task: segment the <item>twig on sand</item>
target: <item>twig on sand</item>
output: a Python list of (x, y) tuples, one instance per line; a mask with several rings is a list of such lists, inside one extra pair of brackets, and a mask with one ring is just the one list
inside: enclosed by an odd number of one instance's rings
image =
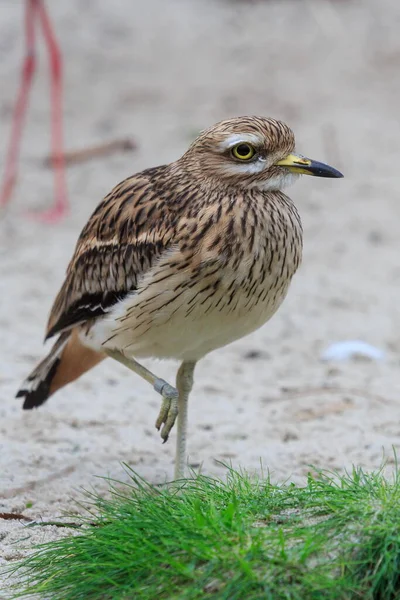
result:
[(101, 525), (99, 523), (89, 522), (84, 522), (80, 523), (74, 522), (50, 521), (43, 521), (31, 520), (25, 527), (46, 526), (55, 526), (61, 528), (66, 528), (77, 529), (88, 526), (93, 527), (97, 527)]
[[(124, 152), (136, 150), (137, 145), (132, 138), (123, 138), (99, 144), (78, 150), (68, 151), (64, 153), (63, 158), (64, 162), (68, 166), (82, 163), (89, 160), (110, 155), (117, 152)], [(44, 166), (51, 167), (56, 164), (57, 158), (52, 155), (48, 155), (43, 162)]]
[(33, 520), (28, 517), (20, 513), (15, 513), (1, 512), (0, 515), (0, 519), (7, 520), (22, 520), (31, 522)]

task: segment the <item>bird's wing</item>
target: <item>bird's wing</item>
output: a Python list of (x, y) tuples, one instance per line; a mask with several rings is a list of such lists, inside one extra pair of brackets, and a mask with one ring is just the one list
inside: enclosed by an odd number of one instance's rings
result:
[(75, 326), (107, 313), (113, 305), (122, 299), (130, 292), (136, 289), (138, 281), (173, 242), (175, 228), (173, 218), (165, 200), (157, 193), (152, 182), (152, 173), (150, 170), (127, 179), (115, 187), (98, 206), (79, 237), (73, 257), (68, 267), (65, 281), (55, 300), (48, 322), (46, 339)]

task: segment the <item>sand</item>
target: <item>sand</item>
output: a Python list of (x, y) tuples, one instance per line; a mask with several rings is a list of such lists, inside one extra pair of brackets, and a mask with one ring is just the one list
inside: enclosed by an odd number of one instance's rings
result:
[[(20, 512), (33, 519), (52, 520), (71, 508), (82, 487), (105, 490), (106, 484), (96, 475), (126, 479), (120, 462), (126, 462), (151, 482), (160, 482), (172, 477), (175, 435), (164, 447), (154, 426), (160, 399), (150, 387), (121, 366), (109, 360), (55, 396), (39, 410), (24, 413), (14, 395), (20, 383), (44, 353), (42, 339), (48, 312), (60, 285), (78, 233), (98, 201), (113, 185), (133, 172), (178, 158), (199, 130), (222, 118), (243, 114), (260, 114), (285, 119), (296, 132), (298, 151), (344, 171), (344, 180), (302, 178), (290, 191), (303, 217), (305, 242), (304, 261), (285, 302), (271, 322), (252, 335), (206, 357), (198, 366), (190, 407), (189, 464), (209, 474), (224, 476), (221, 460), (251, 471), (268, 468), (274, 481), (303, 481), (311, 466), (343, 470), (357, 464), (372, 470), (380, 465), (384, 453), (393, 464), (392, 446), (400, 446), (399, 238), (400, 186), (399, 174), (400, 6), (397, 0), (339, 2), (287, 0), (258, 2), (203, 0), (91, 1), (49, 2), (65, 58), (65, 120), (67, 148), (78, 148), (120, 137), (134, 136), (139, 150), (73, 166), (67, 171), (72, 213), (60, 225), (48, 226), (28, 218), (24, 212), (52, 204), (52, 173), (40, 164), (49, 149), (48, 88), (45, 52), (41, 52), (22, 153), (19, 182), (11, 205), (0, 217), (0, 511)], [(0, 149), (3, 158), (10, 130), (10, 117), (19, 79), (22, 50), (22, 3), (3, 0), (0, 7)], [(24, 530), (22, 521), (0, 521), (0, 564), (20, 557), (31, 544), (63, 534), (57, 527)], [(360, 339), (386, 351), (385, 361), (351, 360), (343, 363), (323, 362), (320, 355), (332, 341)], [(163, 377), (173, 383), (177, 365), (173, 363), (145, 361)]]

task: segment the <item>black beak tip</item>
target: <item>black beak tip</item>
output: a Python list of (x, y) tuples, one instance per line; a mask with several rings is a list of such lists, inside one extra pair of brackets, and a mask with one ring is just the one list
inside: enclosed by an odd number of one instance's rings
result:
[(344, 176), (341, 172), (335, 169), (331, 169), (333, 170), (333, 172), (330, 176), (329, 174), (328, 177), (335, 178), (343, 178)]
[(314, 175), (319, 177), (328, 178), (344, 178), (343, 174), (339, 171), (332, 167), (328, 167), (328, 168), (324, 166), (320, 168), (317, 166), (312, 169)]

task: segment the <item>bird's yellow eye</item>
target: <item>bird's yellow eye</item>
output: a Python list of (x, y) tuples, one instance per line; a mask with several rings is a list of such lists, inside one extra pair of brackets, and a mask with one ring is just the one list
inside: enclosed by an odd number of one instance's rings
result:
[(240, 143), (232, 148), (232, 153), (233, 157), (237, 159), (246, 161), (252, 159), (255, 154), (255, 149), (250, 144), (246, 143)]

